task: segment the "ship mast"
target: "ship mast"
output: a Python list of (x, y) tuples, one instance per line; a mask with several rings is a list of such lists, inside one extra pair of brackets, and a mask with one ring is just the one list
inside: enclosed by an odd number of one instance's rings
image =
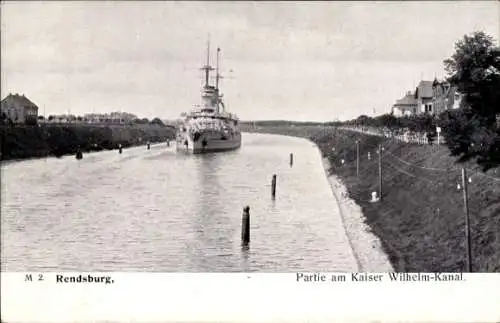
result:
[(221, 50), (218, 46), (217, 50), (217, 54), (216, 71), (216, 89), (218, 93), (219, 87), (219, 83), (220, 77), (219, 70), (219, 66), (220, 52)]
[(209, 74), (211, 70), (213, 70), (212, 66), (210, 66), (210, 39), (208, 39), (207, 44), (207, 58), (206, 65), (201, 68), (201, 69), (205, 71), (205, 87), (208, 87), (209, 85)]
[(225, 110), (224, 103), (223, 105), (221, 98), (223, 97), (222, 96), (219, 92), (219, 83), (221, 78), (220, 73), (220, 54), (221, 50), (218, 46), (217, 51), (216, 71), (216, 93), (217, 99), (216, 97), (217, 103), (217, 110), (219, 113), (221, 104), (224, 111)]

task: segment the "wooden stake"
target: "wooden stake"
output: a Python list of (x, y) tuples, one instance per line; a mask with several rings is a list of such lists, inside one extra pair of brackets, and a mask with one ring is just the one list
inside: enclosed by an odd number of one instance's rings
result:
[(276, 180), (277, 176), (275, 173), (272, 178), (272, 184), (271, 182), (272, 192), (272, 197), (275, 198), (276, 194)]
[(246, 246), (247, 245), (249, 244), (250, 240), (250, 210), (249, 206), (245, 206), (243, 210), (242, 221), (242, 235), (241, 237), (242, 241), (242, 245)]

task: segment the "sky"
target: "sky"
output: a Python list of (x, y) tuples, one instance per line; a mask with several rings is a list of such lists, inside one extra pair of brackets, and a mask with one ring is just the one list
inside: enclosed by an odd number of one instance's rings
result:
[(500, 1), (448, 2), (419, 1), (403, 2), (258, 2), (90, 1), (5, 1), (1, 2), (1, 97), (14, 93), (24, 94), (40, 107), (39, 114), (77, 114), (119, 111), (134, 113), (140, 117), (174, 119), (200, 102), (202, 73), (199, 69), (206, 61), (206, 41), (210, 37), (213, 58), (217, 45), (222, 49), (221, 70), (226, 77), (221, 84), (227, 109), (244, 120), (286, 119), (291, 120), (324, 121), (352, 119), (362, 114), (371, 115), (390, 112), (391, 106), (409, 90), (413, 90), (421, 79), (429, 80), (445, 77), (443, 60), (453, 55), (455, 41), (474, 31), (484, 31), (498, 40), (500, 32)]

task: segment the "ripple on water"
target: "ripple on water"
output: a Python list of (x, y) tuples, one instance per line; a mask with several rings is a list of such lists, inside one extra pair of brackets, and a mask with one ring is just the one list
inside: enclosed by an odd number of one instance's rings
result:
[[(120, 155), (116, 150), (90, 154), (78, 162), (72, 156), (7, 164), (2, 166), (8, 187), (2, 200), (2, 270), (148, 271), (227, 271), (231, 272), (246, 271), (283, 272), (300, 270), (354, 271), (357, 267), (349, 246), (323, 170), (318, 150), (306, 140), (278, 136), (245, 134), (242, 149), (233, 152), (195, 156), (176, 154), (173, 147), (158, 145), (149, 150), (142, 147), (126, 149)], [(251, 243), (249, 250), (242, 250), (240, 244), (242, 208), (248, 204), (251, 208)], [(278, 175), (276, 201), (271, 200), (270, 183), (273, 173)], [(294, 166), (289, 165), (289, 153), (294, 152)]]

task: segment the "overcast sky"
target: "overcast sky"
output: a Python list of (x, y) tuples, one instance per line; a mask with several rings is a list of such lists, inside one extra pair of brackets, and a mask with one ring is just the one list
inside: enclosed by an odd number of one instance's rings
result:
[(221, 83), (227, 107), (243, 119), (283, 119), (324, 121), (351, 118), (364, 114), (388, 112), (393, 103), (416, 85), (421, 78), (432, 80), (445, 75), (442, 61), (453, 53), (455, 42), (465, 34), (481, 29), (499, 39), (500, 2), (347, 2), (179, 2), (87, 1), (32, 2), (2, 2), (1, 23), (1, 98), (10, 93), (23, 93), (40, 107), (40, 114), (48, 114), (126, 111), (145, 117), (175, 118), (200, 102), (201, 73), (198, 68), (204, 63), (207, 37), (209, 33), (212, 45), (221, 47), (223, 53), (222, 68), (228, 78)]

